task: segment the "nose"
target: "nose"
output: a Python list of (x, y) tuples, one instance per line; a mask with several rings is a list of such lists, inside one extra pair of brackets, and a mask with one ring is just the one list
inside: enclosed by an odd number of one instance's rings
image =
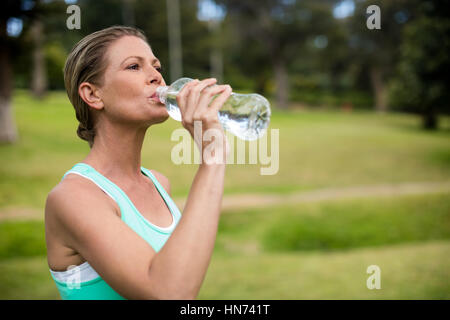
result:
[(161, 73), (152, 66), (147, 79), (150, 84), (162, 84), (163, 80)]

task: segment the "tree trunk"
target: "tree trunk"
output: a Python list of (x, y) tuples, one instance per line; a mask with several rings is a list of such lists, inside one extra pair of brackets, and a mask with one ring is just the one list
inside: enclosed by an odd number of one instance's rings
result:
[(287, 108), (289, 90), (288, 83), (288, 75), (284, 61), (279, 58), (274, 61), (273, 65), (274, 69), (276, 85), (275, 84), (276, 90), (276, 103), (278, 108), (283, 109)]
[(168, 23), (169, 52), (170, 72), (170, 81), (173, 82), (183, 76), (182, 59), (182, 43), (181, 32), (180, 9), (179, 0), (166, 0)]
[(17, 140), (17, 132), (12, 112), (11, 104), (12, 82), (12, 72), (9, 48), (7, 44), (8, 38), (6, 30), (6, 19), (1, 19), (0, 22), (0, 143), (11, 143)]
[(375, 107), (376, 111), (381, 112), (387, 112), (387, 92), (385, 83), (383, 77), (383, 73), (380, 67), (375, 66), (371, 66), (370, 71), (370, 77), (372, 88), (375, 98)]
[(122, 3), (122, 18), (124, 25), (131, 26), (135, 26), (135, 22), (134, 5), (134, 0), (123, 0)]
[(262, 73), (258, 75), (256, 79), (255, 92), (260, 94), (264, 96), (266, 95), (266, 85), (268, 80), (267, 76), (263, 73)]
[(7, 143), (14, 143), (17, 139), (17, 131), (15, 125), (14, 118), (12, 112), (11, 103), (10, 99), (6, 100), (7, 99), (0, 98), (0, 144)]
[[(210, 55), (211, 77), (216, 78), (218, 83), (222, 84), (223, 78), (223, 58), (222, 51), (220, 45), (218, 41), (212, 41), (212, 49)], [(220, 39), (220, 21), (212, 19), (208, 22), (209, 31), (214, 39)]]
[(438, 127), (438, 118), (436, 113), (433, 107), (428, 107), (427, 109), (426, 107), (422, 115), (423, 119), (423, 125), (424, 129), (429, 130), (436, 130)]
[(33, 21), (31, 28), (31, 35), (33, 39), (33, 50), (32, 59), (33, 63), (32, 68), (32, 78), (31, 89), (34, 96), (40, 99), (46, 94), (47, 86), (47, 75), (45, 62), (44, 47), (44, 35), (43, 24), (39, 17)]

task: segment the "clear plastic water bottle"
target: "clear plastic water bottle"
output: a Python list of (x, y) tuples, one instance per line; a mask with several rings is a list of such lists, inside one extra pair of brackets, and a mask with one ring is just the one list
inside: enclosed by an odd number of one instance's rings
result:
[[(232, 93), (219, 111), (218, 117), (221, 124), (225, 130), (229, 131), (238, 137), (244, 140), (255, 140), (264, 135), (270, 122), (271, 111), (269, 101), (259, 94), (244, 94)], [(181, 121), (181, 114), (177, 104), (176, 97), (185, 84), (194, 80), (189, 78), (180, 78), (174, 82), (169, 86), (164, 86), (158, 87), (156, 93), (160, 101), (165, 104), (169, 114), (174, 120)]]

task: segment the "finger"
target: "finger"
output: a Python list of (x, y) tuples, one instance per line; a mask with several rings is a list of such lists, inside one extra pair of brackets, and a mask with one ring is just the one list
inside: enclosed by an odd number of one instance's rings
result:
[(222, 93), (212, 101), (209, 107), (209, 108), (211, 111), (212, 112), (218, 112), (221, 107), (222, 109), (222, 107), (229, 97), (231, 96), (232, 90), (231, 86), (227, 85), (224, 85), (225, 88), (224, 89)]
[(225, 85), (219, 85), (221, 86), (216, 86), (211, 88), (205, 89), (203, 94), (202, 95), (199, 100), (198, 107), (196, 114), (197, 117), (201, 117), (202, 113), (203, 113), (207, 112), (208, 106), (218, 99), (218, 97), (217, 96), (214, 100), (214, 96), (222, 93), (227, 90), (228, 90), (229, 86)]
[(181, 113), (183, 114), (186, 108), (188, 100), (188, 96), (192, 87), (196, 85), (199, 81), (198, 80), (194, 80), (189, 82), (185, 85), (183, 87), (177, 95), (176, 100), (177, 100), (177, 104), (179, 108)]
[(187, 120), (191, 120), (194, 114), (198, 108), (199, 106), (199, 100), (200, 96), (205, 89), (213, 85), (217, 82), (217, 79), (213, 78), (209, 78), (201, 81), (196, 84), (190, 91), (188, 97), (188, 107), (186, 110), (185, 116)]
[(197, 84), (191, 91), (189, 95), (189, 102), (193, 105), (197, 106), (199, 98), (201, 94), (204, 89), (213, 85), (218, 81), (214, 78), (211, 78), (200, 81)]

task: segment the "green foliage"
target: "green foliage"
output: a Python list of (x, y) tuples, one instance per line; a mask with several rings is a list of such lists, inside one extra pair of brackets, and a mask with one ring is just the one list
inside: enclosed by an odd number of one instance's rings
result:
[(67, 53), (60, 42), (51, 42), (46, 45), (45, 50), (45, 56), (47, 71), (49, 89), (64, 89), (64, 82), (63, 71)]
[[(236, 91), (261, 93), (271, 99), (277, 98), (280, 91), (286, 90), (289, 100), (295, 104), (315, 106), (366, 108), (372, 107), (377, 100), (373, 98), (374, 83), (369, 76), (371, 70), (378, 70), (383, 88), (390, 82), (390, 105), (397, 109), (406, 109), (419, 111), (432, 108), (446, 112), (448, 77), (443, 73), (448, 63), (448, 19), (439, 12), (445, 12), (445, 4), (429, 1), (392, 1), (384, 0), (356, 2), (354, 14), (344, 19), (333, 18), (333, 9), (340, 1), (283, 1), (279, 0), (257, 1), (215, 0), (225, 7), (226, 14), (216, 34), (210, 32), (207, 22), (197, 19), (197, 0), (180, 1), (180, 13), (182, 33), (184, 75), (195, 78), (205, 78), (210, 76), (210, 54), (213, 47), (221, 48), (224, 62), (224, 82), (232, 85)], [(50, 89), (63, 89), (62, 67), (65, 56), (76, 42), (89, 33), (116, 24), (123, 24), (123, 2), (118, 0), (79, 0), (82, 16), (82, 30), (68, 30), (63, 25), (67, 16), (65, 12), (66, 4), (62, 1), (40, 3), (41, 16), (44, 20), (46, 41), (45, 50)], [(162, 62), (166, 82), (170, 82), (168, 60), (168, 25), (165, 0), (133, 1), (135, 25), (144, 31), (155, 54)], [(15, 60), (15, 86), (21, 88), (29, 88), (32, 45), (28, 33), (30, 19), (25, 19), (23, 35), (16, 41)], [(377, 4), (382, 12), (382, 30), (370, 30), (366, 28), (367, 6)], [(280, 88), (283, 76), (276, 76), (275, 65), (283, 65), (289, 84)], [(319, 38), (324, 40), (323, 46), (316, 45)]]
[(413, 110), (423, 113), (429, 109), (434, 109), (439, 112), (450, 113), (450, 107), (449, 105), (450, 97), (448, 86), (450, 79), (448, 72), (450, 65), (450, 60), (448, 53), (450, 50), (450, 19), (432, 16), (420, 18), (408, 25), (405, 29), (403, 45), (401, 47), (402, 58), (399, 64), (397, 76), (391, 83), (391, 102), (393, 107), (405, 110)]

